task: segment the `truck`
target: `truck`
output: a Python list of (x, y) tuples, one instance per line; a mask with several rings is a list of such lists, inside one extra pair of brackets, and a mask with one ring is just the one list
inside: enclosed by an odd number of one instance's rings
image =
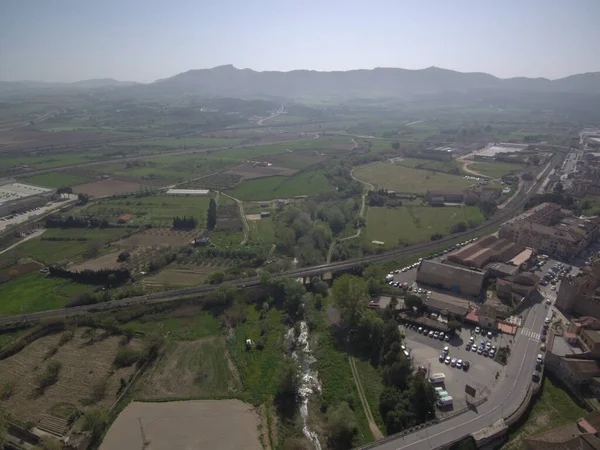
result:
[(438, 407), (444, 408), (443, 407), (451, 406), (453, 403), (453, 398), (450, 396), (445, 396), (447, 397), (440, 398), (437, 403)]
[(430, 381), (432, 384), (436, 384), (443, 383), (445, 380), (445, 374), (443, 373), (435, 373), (430, 376)]

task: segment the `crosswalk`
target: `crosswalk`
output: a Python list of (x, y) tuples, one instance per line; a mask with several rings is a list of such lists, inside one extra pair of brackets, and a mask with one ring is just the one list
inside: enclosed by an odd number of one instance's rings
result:
[(557, 297), (556, 293), (552, 292), (553, 293), (549, 293), (545, 294), (545, 298), (550, 301), (553, 302), (555, 301)]
[(522, 328), (520, 332), (523, 334), (523, 335), (538, 341), (540, 340), (540, 333), (534, 332), (533, 330), (526, 328)]

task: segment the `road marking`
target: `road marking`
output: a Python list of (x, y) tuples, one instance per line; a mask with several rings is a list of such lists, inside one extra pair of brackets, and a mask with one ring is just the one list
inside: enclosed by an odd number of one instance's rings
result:
[(463, 426), (473, 422), (494, 412), (498, 409), (503, 407), (504, 402), (511, 396), (518, 381), (524, 364), (526, 359), (530, 343), (536, 341), (529, 340), (524, 353), (517, 375), (513, 384), (508, 394), (502, 402), (487, 412), (477, 416), (472, 419), (433, 435), (429, 435), (425, 438), (420, 440), (401, 447), (397, 447), (396, 450), (400, 450), (408, 448), (415, 445), (420, 444), (432, 438), (443, 435), (449, 431)]
[(533, 339), (534, 340), (539, 341), (540, 337), (540, 333), (534, 332), (533, 330), (526, 328), (522, 328), (521, 330), (521, 334), (523, 334), (523, 335)]

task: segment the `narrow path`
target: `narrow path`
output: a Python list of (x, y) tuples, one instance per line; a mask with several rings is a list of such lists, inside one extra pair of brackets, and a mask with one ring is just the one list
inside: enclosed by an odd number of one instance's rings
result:
[(476, 176), (481, 177), (488, 178), (487, 176), (474, 170), (469, 168), (470, 163), (471, 164), (475, 162), (473, 161), (463, 159), (459, 159), (459, 160), (462, 164), (462, 168), (464, 171)]
[(370, 408), (365, 395), (363, 389), (358, 372), (356, 368), (355, 361), (353, 357), (349, 357), (349, 361), (354, 379), (364, 411), (368, 421), (370, 429), (376, 441), (377, 440), (383, 439), (383, 435), (380, 430), (377, 426), (372, 415)]
[(246, 218), (242, 201), (227, 194), (223, 192), (218, 192), (222, 195), (236, 202), (238, 206), (240, 216), (243, 226), (243, 238), (239, 245), (245, 244), (249, 238), (249, 225)]
[(2, 254), (9, 251), (23, 243), (29, 240), (40, 236), (46, 231), (45, 229), (41, 229), (27, 236), (23, 239), (12, 245), (1, 251), (0, 250), (0, 254)]

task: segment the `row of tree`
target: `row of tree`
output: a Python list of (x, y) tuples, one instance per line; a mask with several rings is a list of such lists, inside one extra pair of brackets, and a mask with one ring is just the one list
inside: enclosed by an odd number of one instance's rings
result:
[(67, 217), (53, 215), (46, 218), (46, 228), (107, 228), (110, 226), (108, 221), (103, 219), (99, 219), (92, 217), (75, 217), (71, 215)]
[(197, 220), (193, 217), (189, 217), (189, 218), (185, 216), (181, 217), (177, 216), (173, 218), (173, 229), (188, 230), (195, 229), (197, 225)]
[(49, 273), (51, 276), (70, 279), (77, 282), (85, 284), (99, 285), (116, 286), (121, 284), (130, 279), (131, 275), (130, 271), (126, 268), (93, 270), (87, 269), (80, 271), (70, 271), (57, 266), (50, 266)]

